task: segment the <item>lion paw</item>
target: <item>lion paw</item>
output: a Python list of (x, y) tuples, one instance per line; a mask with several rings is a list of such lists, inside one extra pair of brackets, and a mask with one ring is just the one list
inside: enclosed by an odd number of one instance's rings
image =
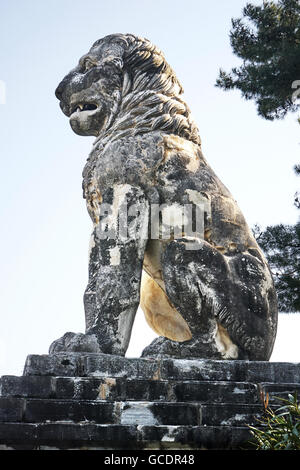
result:
[(89, 335), (81, 333), (77, 333), (67, 332), (60, 338), (56, 340), (50, 345), (49, 350), (49, 354), (53, 354), (61, 352), (82, 352), (97, 353), (101, 353), (99, 345), (97, 341), (96, 335)]
[(159, 356), (177, 357), (181, 357), (180, 352), (180, 343), (170, 340), (162, 336), (154, 339), (150, 345), (146, 346), (142, 352), (141, 357), (152, 357), (156, 358)]

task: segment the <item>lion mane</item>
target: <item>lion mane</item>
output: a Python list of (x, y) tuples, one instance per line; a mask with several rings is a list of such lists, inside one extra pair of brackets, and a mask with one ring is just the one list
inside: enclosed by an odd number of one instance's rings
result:
[[(162, 52), (148, 40), (131, 34), (113, 34), (95, 42), (91, 48), (103, 47), (103, 43), (107, 44), (109, 53), (101, 59), (104, 67), (114, 65), (123, 71), (123, 86), (109, 122), (97, 138), (95, 143), (108, 140), (113, 141), (126, 136), (133, 136), (159, 130), (187, 139), (198, 145), (201, 144), (197, 126), (193, 120), (188, 106), (182, 98), (183, 89), (174, 72), (167, 62)], [(111, 55), (113, 43), (119, 46), (117, 55)]]

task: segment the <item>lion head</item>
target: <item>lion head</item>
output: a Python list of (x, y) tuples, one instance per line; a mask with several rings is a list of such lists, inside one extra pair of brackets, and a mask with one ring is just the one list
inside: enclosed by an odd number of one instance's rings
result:
[(111, 141), (127, 135), (135, 135), (160, 130), (164, 132), (177, 135), (200, 145), (200, 139), (197, 128), (191, 117), (189, 108), (181, 97), (183, 89), (171, 68), (166, 61), (161, 51), (148, 40), (129, 34), (114, 34), (105, 37), (95, 42), (88, 53), (81, 58), (78, 64), (61, 82), (56, 90), (56, 95), (60, 102), (61, 109), (69, 118), (72, 129), (79, 135), (92, 135), (101, 140), (108, 136)]

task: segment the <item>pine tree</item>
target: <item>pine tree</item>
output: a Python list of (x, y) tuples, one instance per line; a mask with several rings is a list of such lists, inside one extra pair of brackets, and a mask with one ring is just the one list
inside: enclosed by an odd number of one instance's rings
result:
[(300, 105), (296, 98), (300, 96), (300, 33), (300, 0), (279, 0), (277, 1), (264, 1), (261, 7), (249, 3), (243, 8), (243, 18), (232, 19), (232, 29), (230, 33), (230, 40), (233, 52), (244, 61), (239, 68), (235, 67), (228, 73), (221, 69), (215, 85), (225, 90), (239, 89), (246, 100), (254, 99), (257, 105), (258, 114), (267, 119), (271, 120), (284, 117), (288, 111), (296, 111)]
[[(252, 99), (256, 102), (258, 113), (261, 117), (270, 120), (282, 118), (290, 111), (294, 112), (299, 108), (300, 98), (300, 0), (287, 0), (269, 1), (265, 0), (261, 6), (248, 3), (243, 10), (243, 18), (232, 19), (232, 29), (230, 33), (230, 40), (233, 52), (244, 61), (239, 68), (235, 67), (228, 73), (221, 69), (215, 85), (225, 90), (237, 89), (241, 91), (243, 97), (248, 100)], [(272, 272), (278, 296), (279, 310), (283, 312), (300, 312), (300, 221), (295, 226), (281, 224), (274, 226), (268, 226), (265, 230), (261, 230), (259, 226), (254, 227), (253, 232), (259, 244), (265, 253)], [(300, 210), (300, 193), (296, 193), (294, 199), (295, 206)], [(300, 175), (300, 163), (294, 166), (295, 173)]]
[[(300, 312), (300, 221), (294, 226), (281, 224), (273, 226), (269, 226), (263, 231), (257, 224), (253, 229), (254, 236), (265, 254), (272, 272), (278, 297), (278, 307), (281, 312)], [(300, 194), (296, 193), (294, 199), (294, 205), (300, 210)], [(300, 175), (300, 165), (295, 165), (294, 169), (296, 174)]]
[(281, 224), (274, 226), (268, 226), (263, 232), (257, 224), (253, 230), (257, 241), (267, 257), (269, 265), (273, 275), (276, 291), (277, 289), (279, 311), (284, 312), (300, 312), (300, 222), (294, 226)]
[[(273, 226), (269, 226), (263, 231), (257, 224), (253, 229), (254, 236), (265, 254), (272, 272), (278, 297), (278, 307), (281, 312), (300, 312), (300, 221), (294, 226), (281, 224)], [(300, 194), (296, 193), (294, 199), (294, 205), (300, 210)], [(294, 169), (296, 174), (300, 175), (300, 165), (295, 165)]]

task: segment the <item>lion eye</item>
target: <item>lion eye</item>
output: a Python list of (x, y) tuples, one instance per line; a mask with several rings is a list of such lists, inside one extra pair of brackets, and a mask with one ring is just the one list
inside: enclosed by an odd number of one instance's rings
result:
[(87, 58), (82, 62), (81, 67), (81, 72), (83, 73), (96, 66), (97, 64), (90, 59), (88, 58)]

